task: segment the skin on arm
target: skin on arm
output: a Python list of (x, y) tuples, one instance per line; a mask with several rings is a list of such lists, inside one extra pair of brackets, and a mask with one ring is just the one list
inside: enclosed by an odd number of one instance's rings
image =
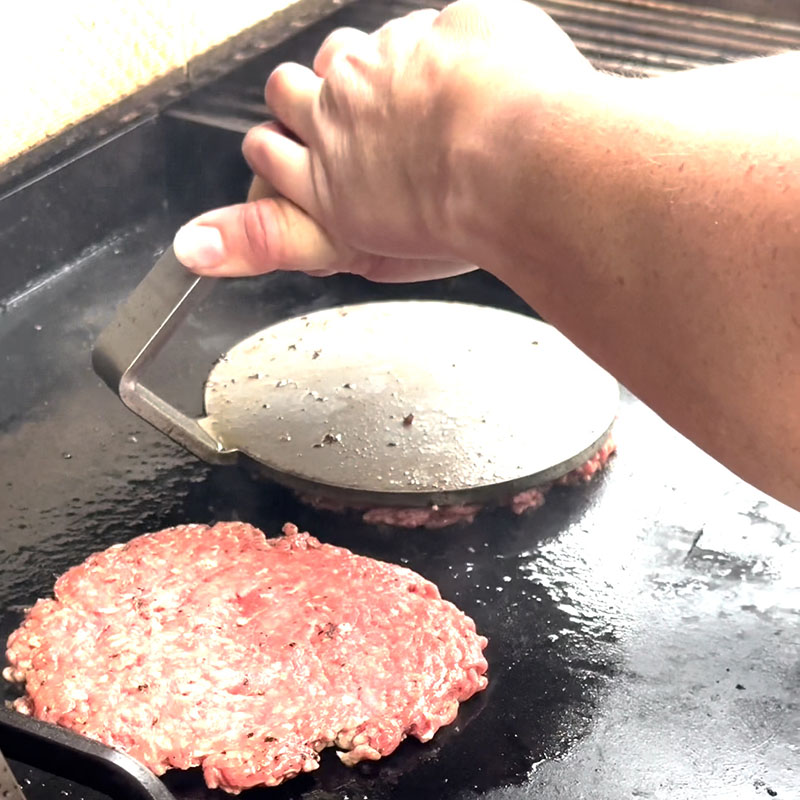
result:
[[(800, 54), (789, 55), (664, 79), (637, 81), (603, 77), (604, 84), (585, 96), (544, 98), (528, 124), (538, 126), (537, 147), (521, 153), (519, 188), (484, 190), (488, 203), (498, 210), (481, 230), (482, 211), (473, 211), (465, 247), (504, 281), (679, 430), (747, 480), (788, 503), (800, 508)], [(491, 167), (474, 154), (474, 184), (491, 188)], [(514, 206), (502, 199), (535, 193), (547, 198), (547, 207)], [(527, 180), (536, 174), (536, 188)]]
[(684, 434), (751, 483), (800, 508), (800, 53), (646, 80), (613, 77), (595, 72), (546, 14), (520, 0), (461, 0), (440, 13), (425, 11), (388, 25), (372, 36), (341, 31), (323, 45), (312, 72), (293, 64), (278, 69), (267, 84), (267, 100), (283, 126), (262, 127), (248, 136), (244, 150), (252, 168), (276, 187), (283, 197), (210, 213), (191, 224), (216, 231), (221, 247), (202, 258), (176, 238), (176, 253), (203, 274), (237, 275), (278, 268), (343, 269), (379, 279), (426, 277), (474, 263), (496, 275)]

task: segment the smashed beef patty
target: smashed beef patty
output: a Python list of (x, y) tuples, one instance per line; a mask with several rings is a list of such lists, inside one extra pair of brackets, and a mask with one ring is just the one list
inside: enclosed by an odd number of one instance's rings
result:
[(38, 600), (9, 640), (7, 679), (25, 684), (26, 695), (14, 702), (18, 711), (64, 726), (132, 755), (160, 775), (169, 768), (202, 767), (207, 786), (235, 793), (253, 785), (274, 785), (318, 766), (320, 751), (333, 744), (345, 765), (389, 755), (408, 734), (424, 742), (456, 717), (459, 703), (486, 687), (485, 637), (477, 635), (473, 621), (440, 595), (436, 586), (410, 570), (325, 544), (287, 523), (282, 538), (268, 539), (255, 527), (238, 522), (174, 527), (108, 548), (65, 573), (55, 584), (55, 599)]
[[(452, 505), (413, 507), (390, 506), (373, 508), (355, 507), (320, 497), (300, 493), (299, 499), (318, 509), (338, 512), (357, 511), (362, 514), (362, 521), (371, 524), (407, 528), (443, 529), (462, 523), (471, 524), (477, 515), (488, 506), (479, 503)], [(581, 465), (556, 480), (519, 492), (500, 503), (500, 507), (506, 506), (517, 515), (536, 510), (544, 505), (546, 496), (552, 488), (559, 486), (575, 486), (591, 482), (596, 474), (604, 469), (612, 455), (616, 452), (616, 443), (610, 433), (596, 453)]]

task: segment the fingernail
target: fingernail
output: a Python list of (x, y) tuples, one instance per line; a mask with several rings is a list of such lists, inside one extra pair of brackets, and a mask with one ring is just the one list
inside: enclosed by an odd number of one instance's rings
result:
[(175, 255), (180, 262), (188, 268), (209, 269), (221, 265), (225, 259), (225, 253), (223, 241), (220, 233), (216, 228), (205, 225), (191, 224), (191, 223), (179, 229), (174, 238), (173, 247)]

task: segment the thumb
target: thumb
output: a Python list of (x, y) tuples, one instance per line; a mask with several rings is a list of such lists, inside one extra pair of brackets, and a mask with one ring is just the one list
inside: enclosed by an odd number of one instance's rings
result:
[(350, 271), (356, 252), (340, 243), (335, 244), (324, 229), (296, 205), (282, 197), (262, 197), (254, 201), (231, 206), (205, 213), (185, 225), (176, 233), (173, 244), (175, 255), (182, 264), (197, 274), (215, 277), (249, 276), (277, 270), (316, 271)]

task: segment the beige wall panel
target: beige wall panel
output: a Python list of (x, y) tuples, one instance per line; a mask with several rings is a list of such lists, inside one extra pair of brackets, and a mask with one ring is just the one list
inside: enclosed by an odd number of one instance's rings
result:
[(173, 0), (174, 5), (181, 6), (187, 16), (185, 28), (187, 52), (188, 57), (197, 55), (253, 26), (266, 17), (292, 5), (294, 0), (235, 0), (231, 2), (202, 2), (189, 4), (180, 0)]
[(260, 22), (273, 13), (293, 5), (294, 0), (194, 0), (72, 0), (0, 0), (0, 165), (150, 82), (173, 71), (185, 72), (189, 60)]

